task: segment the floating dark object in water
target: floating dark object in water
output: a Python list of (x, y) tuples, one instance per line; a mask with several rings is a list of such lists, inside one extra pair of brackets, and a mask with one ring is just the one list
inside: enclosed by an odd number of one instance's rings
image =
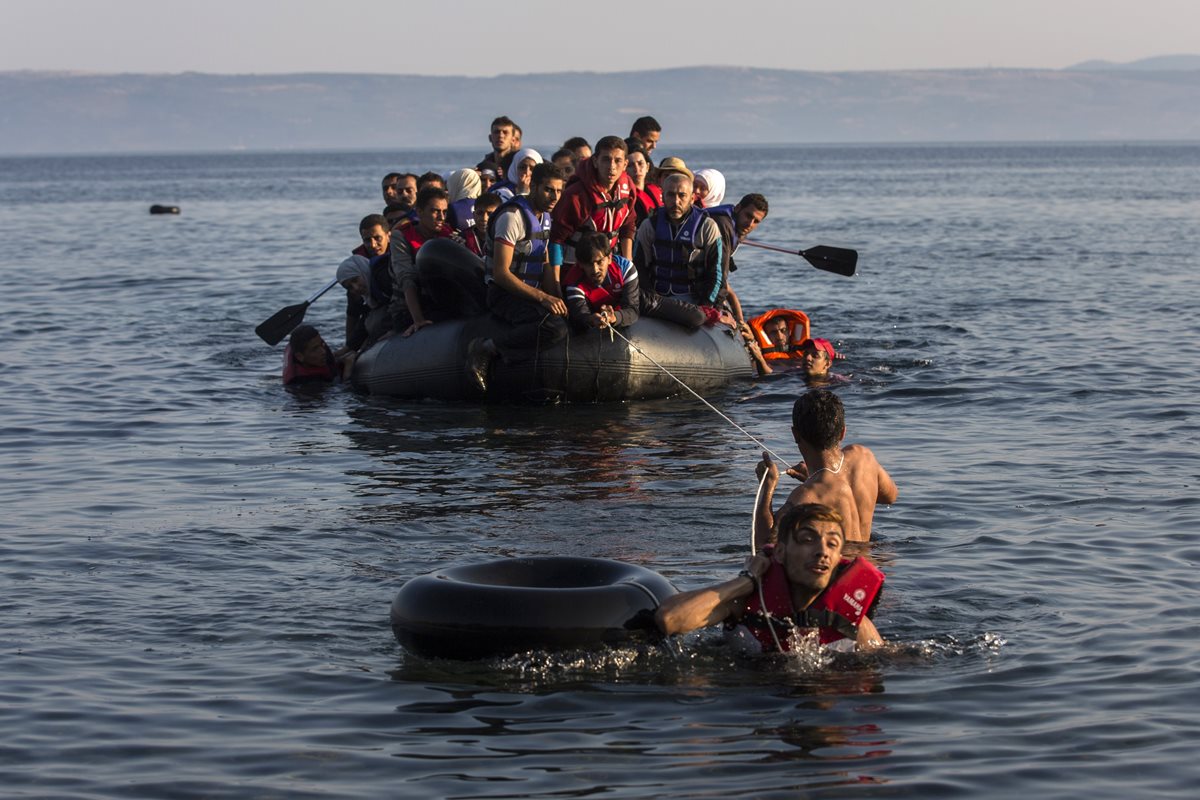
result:
[(150, 206), (149, 213), (153, 215), (168, 214), (172, 214), (177, 215), (181, 213), (179, 206), (160, 205), (156, 204)]
[(391, 625), (398, 642), (422, 655), (469, 659), (533, 649), (617, 645), (645, 637), (654, 627), (652, 612), (678, 590), (663, 576), (647, 568), (609, 559), (573, 557), (528, 557), (454, 566), (408, 580), (391, 604)]

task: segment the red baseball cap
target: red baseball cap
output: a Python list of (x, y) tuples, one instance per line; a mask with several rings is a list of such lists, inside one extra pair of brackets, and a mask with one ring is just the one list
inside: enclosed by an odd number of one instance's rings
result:
[(824, 351), (832, 361), (842, 358), (842, 356), (836, 352), (832, 344), (828, 339), (820, 338), (810, 338), (803, 341), (800, 345), (801, 349), (811, 347), (819, 351)]

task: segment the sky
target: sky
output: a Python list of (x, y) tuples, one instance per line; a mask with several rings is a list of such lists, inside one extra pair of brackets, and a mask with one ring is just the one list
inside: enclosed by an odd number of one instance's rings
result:
[(416, 3), (405, 0), (189, 0), (0, 0), (0, 70), (175, 73), (189, 71), (220, 73), (354, 72), (472, 76), (577, 70), (605, 72), (702, 65), (725, 65), (822, 71), (963, 68), (1060, 68), (1091, 59), (1125, 62), (1158, 55), (1200, 54), (1200, 0), (779, 0), (588, 4), (549, 0), (450, 0)]

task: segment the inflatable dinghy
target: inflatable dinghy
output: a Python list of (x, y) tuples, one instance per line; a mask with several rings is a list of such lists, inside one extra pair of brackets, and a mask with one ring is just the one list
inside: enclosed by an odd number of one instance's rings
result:
[[(504, 354), (492, 361), (485, 395), (472, 380), (467, 362), (468, 345), (475, 338), (494, 338), (506, 329), (506, 323), (488, 313), (477, 317), (439, 321), (408, 337), (393, 334), (361, 355), (354, 366), (353, 383), (367, 393), (405, 398), (497, 402), (599, 402), (665, 398), (685, 391), (666, 369), (703, 397), (723, 389), (733, 381), (755, 377), (754, 369), (740, 336), (723, 324), (694, 330), (645, 316), (615, 336), (606, 331), (572, 329), (569, 337), (551, 347), (518, 355)], [(449, 240), (434, 240), (423, 245), (417, 256), (418, 270), (462, 270), (464, 283), (481, 269), (479, 259)]]

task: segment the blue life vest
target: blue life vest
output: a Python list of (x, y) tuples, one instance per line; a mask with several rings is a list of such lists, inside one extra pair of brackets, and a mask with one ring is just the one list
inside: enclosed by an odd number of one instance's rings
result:
[(731, 240), (729, 250), (730, 256), (737, 248), (739, 243), (739, 239), (734, 211), (735, 207), (733, 204), (726, 204), (703, 209), (703, 213), (718, 222), (720, 230), (720, 224), (716, 218), (721, 217), (727, 218), (730, 222), (729, 228)]
[(502, 215), (515, 208), (524, 216), (527, 236), (514, 246), (510, 271), (523, 282), (535, 288), (540, 287), (541, 278), (547, 258), (547, 246), (552, 218), (549, 213), (536, 214), (526, 196), (518, 195), (501, 205), (491, 216), (488, 223), (487, 254), (485, 261), (485, 273), (488, 281), (493, 280), (493, 271), (496, 225)]
[(661, 295), (691, 298), (691, 284), (695, 276), (693, 262), (698, 253), (695, 239), (706, 217), (700, 209), (692, 209), (673, 235), (665, 210), (660, 209), (654, 213), (655, 227), (654, 262), (655, 291)]
[(474, 225), (474, 219), (473, 215), (475, 198), (464, 198), (450, 204), (448, 208), (448, 222), (454, 228), (465, 235)]

